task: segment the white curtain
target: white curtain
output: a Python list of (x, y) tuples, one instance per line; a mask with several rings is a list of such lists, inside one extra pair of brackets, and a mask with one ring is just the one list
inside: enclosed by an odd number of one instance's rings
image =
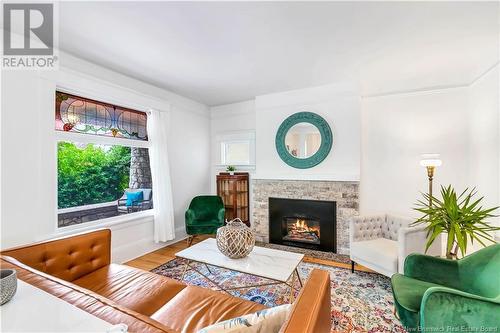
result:
[(169, 121), (169, 112), (162, 112), (154, 110), (149, 113), (147, 124), (148, 136), (150, 146), (149, 151), (153, 188), (154, 222), (154, 241), (158, 243), (174, 239), (175, 235), (174, 216), (174, 212), (171, 184), (167, 148), (167, 136)]

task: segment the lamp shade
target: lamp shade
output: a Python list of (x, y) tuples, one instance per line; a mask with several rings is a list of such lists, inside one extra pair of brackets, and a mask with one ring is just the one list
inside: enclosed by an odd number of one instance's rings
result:
[(426, 167), (432, 166), (433, 167), (437, 167), (442, 165), (442, 161), (440, 158), (440, 154), (433, 153), (431, 154), (422, 154), (420, 162), (420, 165)]

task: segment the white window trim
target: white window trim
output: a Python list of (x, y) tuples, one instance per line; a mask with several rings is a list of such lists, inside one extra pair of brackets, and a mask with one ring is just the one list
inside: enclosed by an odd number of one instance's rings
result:
[[(220, 132), (216, 134), (215, 138), (216, 148), (215, 146), (216, 159), (217, 163), (214, 165), (219, 168), (227, 167), (228, 165), (232, 165), (240, 169), (255, 169), (255, 160), (256, 156), (255, 148), (256, 144), (255, 139), (255, 131), (251, 130), (246, 130), (244, 131), (238, 131)], [(249, 151), (250, 155), (248, 164), (222, 164), (222, 144), (225, 142), (230, 142), (238, 143), (249, 142)]]
[[(68, 66), (62, 66), (59, 72), (55, 73), (48, 71), (39, 72), (42, 79), (55, 83), (55, 91), (64, 92), (78, 96), (83, 96), (91, 99), (140, 111), (147, 112), (154, 110), (165, 112), (170, 112), (171, 107), (171, 103), (168, 96), (162, 96), (161, 98), (154, 94), (145, 93), (136, 88), (126, 84), (116, 83), (112, 82), (107, 79), (101, 78), (75, 70), (73, 65), (77, 66), (81, 65), (77, 62)], [(51, 177), (54, 181), (51, 189), (52, 193), (55, 197), (53, 209), (53, 228), (49, 238), (62, 234), (77, 233), (118, 224), (121, 225), (112, 229), (124, 228), (141, 223), (152, 223), (154, 219), (154, 208), (150, 210), (114, 217), (112, 222), (107, 222), (109, 219), (98, 220), (78, 225), (59, 228), (57, 214), (58, 207), (57, 202), (57, 175), (58, 171), (57, 166), (52, 168), (53, 173)], [(57, 162), (57, 141), (69, 139), (61, 136), (65, 133), (59, 133), (55, 130), (51, 133), (54, 143), (50, 158)], [(51, 97), (51, 101), (55, 108), (55, 98)], [(67, 232), (68, 228), (74, 228), (72, 232)], [(124, 141), (125, 146), (129, 146), (133, 143), (126, 144)]]
[(117, 200), (113, 200), (115, 201), (106, 202), (102, 203), (85, 205), (58, 209), (58, 214), (62, 214), (74, 212), (99, 208), (117, 205)]
[(79, 224), (62, 227), (57, 227), (57, 228), (53, 235), (56, 236), (63, 236), (65, 235), (94, 230), (100, 228), (106, 228), (118, 226), (125, 224), (129, 226), (153, 221), (154, 213), (154, 209), (149, 209), (151, 210), (146, 210), (107, 218), (83, 223)]
[(87, 144), (115, 145), (130, 147), (147, 148), (151, 147), (148, 141), (129, 139), (119, 138), (97, 135), (81, 133), (67, 132), (55, 130), (56, 134), (56, 142), (66, 141)]
[[(58, 215), (74, 208), (81, 208), (86, 206), (71, 207), (63, 209), (58, 209), (58, 201), (56, 198), (56, 207), (55, 234), (62, 234), (92, 230), (97, 228), (108, 227), (125, 223), (131, 223), (135, 222), (142, 223), (145, 217), (153, 218), (154, 214), (154, 208), (144, 211), (130, 213), (103, 219), (96, 220), (69, 226), (60, 227), (58, 221)], [(54, 129), (55, 134), (54, 138), (56, 155), (57, 160), (57, 144), (62, 141), (86, 144), (117, 145), (129, 147), (146, 148), (150, 147), (149, 141), (122, 138), (118, 138), (100, 135), (60, 131)], [(57, 199), (58, 184), (57, 167), (55, 168), (56, 190), (56, 197)], [(80, 96), (77, 92), (68, 92), (68, 89), (61, 89), (57, 88), (56, 91), (66, 92)], [(105, 206), (111, 203), (94, 204)], [(141, 107), (139, 111), (145, 112)], [(119, 103), (114, 103), (118, 105), (124, 105)]]

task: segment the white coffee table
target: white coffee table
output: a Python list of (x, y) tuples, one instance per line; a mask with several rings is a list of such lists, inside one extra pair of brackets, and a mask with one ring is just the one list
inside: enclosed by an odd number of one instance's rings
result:
[[(293, 302), (295, 278), (297, 278), (301, 287), (303, 286), (297, 268), (305, 255), (301, 254), (266, 248), (255, 246), (252, 251), (247, 257), (239, 259), (232, 259), (225, 256), (218, 250), (215, 239), (209, 238), (205, 240), (181, 251), (176, 253), (176, 257), (186, 259), (186, 262), (183, 273), (182, 278), (183, 279), (187, 270), (192, 269), (214, 284), (223, 291), (227, 292), (231, 290), (270, 285), (285, 284), (290, 287), (290, 302)], [(225, 288), (189, 263), (196, 262), (228, 269), (268, 279), (274, 281), (266, 284), (248, 285), (230, 288)], [(288, 282), (291, 276), (292, 280), (290, 284)], [(207, 265), (207, 271), (211, 272)]]

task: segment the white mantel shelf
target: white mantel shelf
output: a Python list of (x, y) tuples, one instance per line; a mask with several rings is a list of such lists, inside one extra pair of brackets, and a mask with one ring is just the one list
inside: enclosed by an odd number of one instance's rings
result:
[(311, 181), (334, 181), (343, 182), (360, 182), (360, 175), (358, 174), (347, 175), (345, 174), (340, 175), (332, 174), (295, 174), (291, 175), (283, 174), (261, 174), (257, 173), (257, 174), (251, 176), (252, 179), (257, 180), (288, 180)]

